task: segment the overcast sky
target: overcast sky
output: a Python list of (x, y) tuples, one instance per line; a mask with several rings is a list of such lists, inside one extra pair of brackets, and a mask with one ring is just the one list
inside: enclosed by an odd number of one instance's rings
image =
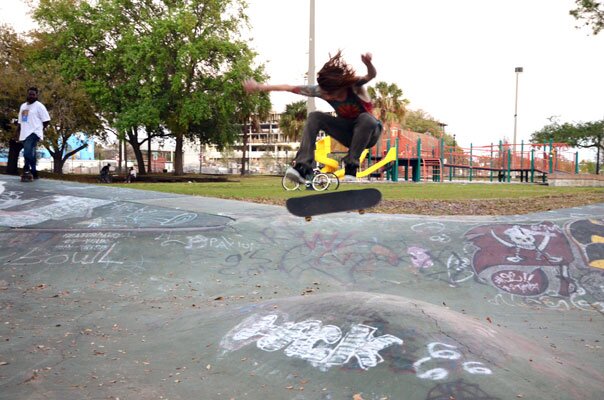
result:
[[(374, 82), (396, 83), (410, 102), (410, 109), (422, 109), (447, 125), (447, 133), (454, 134), (462, 146), (495, 144), (501, 139), (513, 139), (516, 67), (523, 67), (524, 71), (519, 77), (517, 129), (517, 139), (528, 141), (530, 134), (546, 125), (550, 116), (558, 116), (562, 122), (584, 122), (604, 119), (604, 33), (594, 37), (588, 29), (575, 29), (577, 23), (568, 13), (574, 5), (573, 0), (431, 0), (316, 0), (316, 62), (318, 70), (331, 54), (342, 48), (345, 59), (363, 75), (366, 69), (359, 59), (362, 53), (371, 51), (378, 75)], [(303, 84), (308, 66), (309, 0), (248, 0), (252, 45), (259, 55), (257, 60), (266, 64), (271, 83)], [(33, 27), (22, 0), (0, 0), (0, 22), (10, 23), (20, 32)], [(291, 93), (272, 93), (275, 111), (283, 111), (286, 104), (304, 99)], [(316, 106), (323, 111), (331, 108), (319, 99)]]

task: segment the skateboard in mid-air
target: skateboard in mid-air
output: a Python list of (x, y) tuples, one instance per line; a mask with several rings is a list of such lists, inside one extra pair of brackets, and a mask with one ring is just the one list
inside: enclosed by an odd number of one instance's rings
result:
[(33, 180), (33, 176), (31, 172), (29, 171), (25, 171), (21, 176), (21, 182), (32, 182)]
[(352, 190), (335, 192), (291, 198), (286, 201), (286, 207), (289, 212), (296, 216), (303, 217), (308, 221), (312, 220), (312, 216), (339, 212), (352, 211), (357, 211), (362, 214), (369, 208), (376, 206), (381, 201), (381, 193), (376, 189), (370, 188), (368, 189)]

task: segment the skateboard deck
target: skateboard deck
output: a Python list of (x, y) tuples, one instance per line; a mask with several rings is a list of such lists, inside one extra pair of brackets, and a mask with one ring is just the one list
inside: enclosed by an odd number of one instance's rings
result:
[(21, 182), (32, 182), (33, 180), (33, 174), (32, 176), (31, 172), (24, 172), (21, 176)]
[(376, 189), (367, 189), (353, 190), (333, 192), (322, 194), (291, 198), (286, 201), (286, 208), (292, 214), (310, 220), (312, 216), (339, 212), (352, 211), (357, 211), (362, 214), (367, 209), (375, 206), (381, 201), (381, 193)]

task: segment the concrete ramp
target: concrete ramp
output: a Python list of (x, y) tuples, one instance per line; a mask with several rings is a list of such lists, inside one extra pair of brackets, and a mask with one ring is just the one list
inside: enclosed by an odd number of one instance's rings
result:
[(604, 399), (603, 372), (604, 312), (604, 204), (527, 215), (488, 217), (439, 217), (345, 213), (317, 216), (310, 224), (279, 207), (208, 198), (165, 194), (104, 185), (86, 185), (44, 180), (23, 184), (15, 177), (0, 176), (0, 399), (176, 399), (329, 400), (440, 399)]
[[(232, 363), (237, 366), (244, 393), (251, 394), (252, 382), (259, 379), (263, 382), (256, 396), (270, 398), (295, 398), (291, 392), (303, 392), (306, 398), (333, 398), (352, 399), (356, 393), (367, 399), (396, 398), (472, 399), (543, 398), (596, 398), (601, 391), (602, 373), (583, 367), (581, 361), (569, 354), (553, 357), (541, 343), (526, 338), (500, 326), (442, 307), (398, 296), (353, 292), (317, 296), (303, 299), (291, 298), (263, 303), (251, 309), (242, 309), (241, 322), (232, 328), (221, 340), (220, 365)], [(243, 393), (233, 390), (232, 397), (243, 397)], [(263, 388), (271, 388), (265, 394)]]

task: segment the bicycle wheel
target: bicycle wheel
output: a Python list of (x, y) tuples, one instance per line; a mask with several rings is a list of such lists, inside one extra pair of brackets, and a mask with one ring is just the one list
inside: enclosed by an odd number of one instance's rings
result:
[(318, 173), (320, 174), (315, 175), (312, 180), (312, 187), (317, 191), (323, 191), (327, 189), (329, 187), (330, 183), (330, 179), (327, 175), (323, 173)]
[(300, 183), (289, 179), (285, 176), (283, 176), (282, 181), (282, 186), (285, 190), (290, 191), (296, 190), (299, 189)]
[(333, 173), (326, 173), (330, 180), (329, 188), (333, 188), (331, 189), (336, 190), (339, 188), (340, 182), (338, 176)]

